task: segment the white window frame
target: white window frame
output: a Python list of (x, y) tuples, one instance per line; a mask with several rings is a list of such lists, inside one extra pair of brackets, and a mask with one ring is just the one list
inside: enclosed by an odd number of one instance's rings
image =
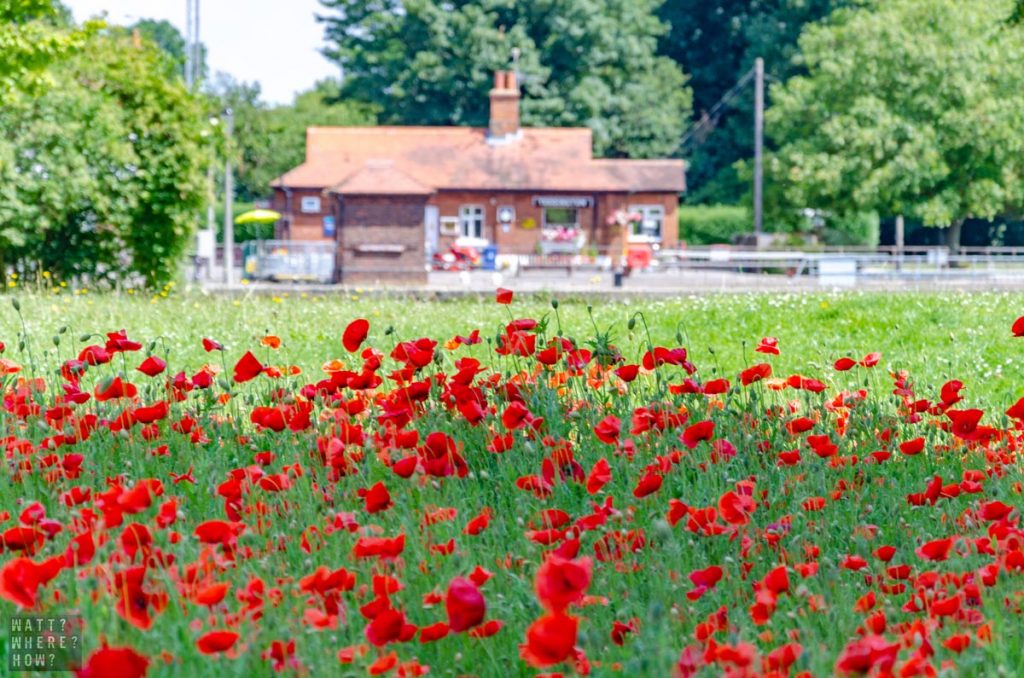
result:
[(321, 212), (322, 204), (320, 196), (303, 196), (300, 200), (300, 212), (306, 214), (313, 214)]
[[(665, 209), (663, 205), (657, 204), (637, 204), (628, 206), (629, 214), (641, 214), (641, 220), (639, 226), (641, 232), (637, 232), (633, 229), (638, 225), (632, 224), (630, 227), (629, 242), (659, 243), (662, 241), (665, 225)], [(648, 220), (652, 219), (656, 215), (658, 222), (657, 235), (645, 232), (644, 226)]]
[(484, 238), (486, 226), (486, 211), (484, 206), (479, 204), (466, 204), (460, 205), (459, 212), (459, 233), (462, 237), (471, 238)]

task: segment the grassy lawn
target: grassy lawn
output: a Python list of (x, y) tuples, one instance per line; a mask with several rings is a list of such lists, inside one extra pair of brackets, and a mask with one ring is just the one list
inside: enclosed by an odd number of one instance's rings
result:
[[(1007, 341), (1010, 325), (1024, 310), (1024, 295), (1002, 294), (827, 294), (701, 295), (665, 301), (593, 302), (593, 316), (601, 331), (610, 327), (614, 339), (626, 349), (642, 350), (641, 323), (632, 334), (625, 327), (632, 312), (643, 311), (654, 344), (676, 345), (676, 332), (704, 373), (735, 373), (755, 360), (752, 350), (762, 336), (777, 336), (782, 351), (775, 364), (777, 372), (820, 370), (844, 355), (859, 358), (872, 350), (883, 353), (882, 367), (908, 370), (919, 383), (921, 393), (931, 393), (948, 379), (959, 378), (967, 385), (970, 398), (979, 405), (999, 405), (1021, 395), (1019, 366), (1024, 358), (1024, 342)], [(283, 291), (279, 297), (252, 296), (240, 299), (172, 295), (167, 298), (51, 295), (20, 297), (30, 335), (49, 352), (67, 357), (68, 345), (56, 352), (48, 340), (61, 325), (69, 328), (67, 339), (125, 328), (145, 341), (164, 336), (176, 361), (196, 369), (209, 358), (200, 345), (201, 337), (214, 337), (237, 353), (268, 333), (282, 337), (281, 357), (309, 369), (339, 355), (341, 330), (355, 317), (369, 318), (378, 337), (385, 328), (393, 327), (395, 340), (424, 336), (444, 340), (477, 327), (485, 337), (497, 335), (509, 318), (505, 309), (487, 298), (431, 303), (365, 296), (304, 297)], [(586, 301), (566, 300), (558, 308), (567, 334), (582, 339), (592, 333)], [(547, 297), (525, 297), (516, 301), (516, 316), (539, 318), (553, 313)], [(0, 316), (0, 339), (13, 347), (18, 318), (6, 309)]]
[[(0, 532), (7, 547), (0, 557), (0, 616), (22, 609), (84, 615), (86, 656), (104, 641), (146, 657), (150, 675), (273, 675), (275, 641), (282, 668), (312, 675), (416, 674), (416, 661), (435, 675), (528, 676), (544, 670), (661, 677), (697, 662), (709, 676), (743, 665), (764, 670), (791, 654), (793, 670), (828, 676), (843, 667), (922, 661), (978, 676), (1024, 664), (1014, 600), (1024, 557), (1017, 549), (1021, 432), (1002, 412), (1020, 397), (1018, 354), (1024, 347), (1009, 331), (1024, 305), (1013, 295), (727, 295), (626, 303), (594, 302), (591, 319), (584, 301), (524, 298), (502, 307), (491, 298), (429, 303), (367, 296), (309, 298), (281, 293), (280, 297), (20, 295), (20, 315), (1, 299), (0, 339), (22, 371), (3, 376), (6, 473), (0, 475)], [(561, 329), (579, 345), (607, 331), (627, 363), (642, 363), (648, 329), (654, 346), (687, 346), (700, 385), (722, 376), (731, 384), (722, 394), (670, 392), (688, 375), (670, 363), (626, 383), (592, 359), (582, 373), (565, 361), (544, 368), (536, 356), (494, 354), (509, 319), (548, 316), (536, 339), (538, 352)], [(92, 397), (63, 410), (56, 394), (76, 394), (60, 365), (122, 327), (143, 346), (88, 368), (76, 383)], [(824, 393), (740, 383), (739, 371), (767, 361), (775, 378), (798, 374), (824, 382)], [(468, 614), (477, 624), (482, 594), (489, 624), (433, 641), (423, 632)], [(356, 317), (371, 323), (366, 343), (384, 357), (345, 351), (341, 334)], [(225, 366), (208, 388), (167, 385), (180, 370), (190, 377), (208, 363)], [(302, 375), (275, 377), (236, 365), (248, 349), (263, 366), (299, 365)], [(984, 427), (951, 426), (944, 410), (985, 409)], [(152, 343), (168, 369), (152, 378), (135, 371)], [(877, 367), (835, 371), (834, 360), (881, 352)], [(939, 388), (951, 378), (963, 381), (962, 402), (938, 408)], [(394, 346), (422, 337), (440, 342), (419, 361)], [(897, 398), (889, 370), (908, 370), (914, 394)], [(480, 328), (481, 344), (446, 349), (445, 341)], [(590, 569), (589, 578), (546, 578), (554, 566)], [(721, 567), (721, 580), (700, 590), (693, 573)], [(89, 539), (96, 553), (73, 562), (72, 539)], [(780, 356), (753, 351), (763, 336), (778, 337)], [(118, 373), (137, 386), (137, 394), (110, 395)], [(933, 558), (926, 544), (952, 538), (949, 558)], [(27, 375), (46, 379), (44, 395), (17, 385)], [(336, 358), (353, 372), (329, 377), (320, 367)], [(458, 378), (470, 356), (490, 370)], [(916, 397), (934, 408), (910, 417), (907, 407)], [(445, 603), (453, 586), (473, 589), (451, 606)], [(555, 613), (551, 585), (571, 593)], [(204, 336), (225, 344), (225, 353), (203, 351)], [(153, 422), (146, 407), (161, 402), (169, 408)], [(31, 573), (56, 562), (52, 582)], [(936, 654), (915, 659), (925, 635)], [(895, 547), (891, 563), (873, 554), (882, 546)], [(265, 334), (281, 337), (280, 349), (260, 345)], [(468, 531), (480, 516), (490, 516), (486, 530)], [(23, 317), (29, 345), (18, 351)], [(866, 632), (874, 648), (852, 647)], [(906, 580), (886, 567), (908, 565)], [(416, 438), (401, 443), (393, 426)], [(355, 382), (377, 373), (380, 385)], [(401, 388), (392, 380), (408, 362)], [(371, 542), (387, 552), (365, 555)], [(507, 451), (493, 449), (507, 435)]]

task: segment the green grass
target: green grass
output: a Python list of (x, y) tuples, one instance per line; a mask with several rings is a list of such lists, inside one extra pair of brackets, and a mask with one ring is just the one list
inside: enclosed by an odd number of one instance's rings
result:
[[(1024, 360), (1024, 340), (1008, 342), (1010, 324), (1024, 312), (1024, 295), (1002, 294), (760, 294), (690, 296), (672, 300), (593, 301), (593, 316), (601, 330), (611, 327), (613, 338), (625, 348), (641, 349), (640, 323), (632, 334), (625, 327), (632, 312), (644, 312), (654, 344), (675, 345), (677, 331), (705, 376), (716, 366), (728, 376), (757, 361), (753, 348), (763, 335), (779, 337), (782, 355), (775, 361), (776, 371), (819, 371), (843, 355), (858, 358), (871, 351), (883, 352), (882, 368), (908, 370), (925, 396), (934, 397), (943, 381), (960, 377), (967, 385), (966, 396), (980, 405), (999, 406), (1020, 396), (1019, 366)], [(340, 333), (356, 316), (370, 319), (374, 337), (391, 327), (397, 340), (427, 336), (442, 340), (478, 327), (486, 337), (497, 335), (508, 319), (505, 309), (486, 297), (431, 303), (390, 297), (346, 296), (306, 297), (283, 290), (278, 297), (250, 296), (239, 298), (170, 295), (159, 297), (73, 295), (20, 297), (29, 332), (40, 348), (67, 357), (68, 343), (84, 333), (100, 333), (125, 328), (144, 341), (164, 336), (176, 361), (195, 368), (209, 359), (200, 346), (201, 337), (214, 337), (236, 352), (254, 345), (267, 332), (283, 339), (282, 358), (309, 369), (340, 355)], [(586, 337), (591, 330), (586, 301), (567, 300), (559, 308), (568, 334)], [(517, 299), (514, 309), (518, 317), (552, 315), (548, 296)], [(6, 308), (0, 316), (0, 340), (14, 347), (18, 318)], [(58, 352), (48, 340), (64, 324), (70, 331)]]
[[(399, 577), (406, 588), (396, 596), (415, 625), (443, 620), (444, 608), (422, 609), (420, 597), (481, 564), (496, 574), (484, 587), (490, 617), (506, 624), (492, 639), (449, 638), (437, 643), (396, 645), (401, 660), (417, 657), (436, 675), (533, 675), (517, 656), (526, 625), (541, 613), (533, 593), (533, 577), (543, 549), (525, 538), (526, 524), (544, 508), (562, 508), (578, 519), (607, 495), (621, 512), (606, 529), (645, 529), (652, 546), (626, 559), (636, 570), (598, 564), (590, 591), (609, 602), (584, 607), (578, 644), (596, 661), (595, 675), (612, 675), (611, 664), (621, 663), (624, 675), (665, 676), (692, 637), (693, 625), (727, 604), (732, 628), (718, 642), (748, 642), (767, 652), (798, 631), (805, 653), (794, 668), (826, 676), (863, 617), (851, 607), (869, 589), (862, 574), (838, 569), (847, 552), (867, 556), (880, 543), (899, 547), (898, 560), (921, 568), (965, 572), (990, 561), (976, 554), (933, 565), (915, 560), (914, 545), (947, 535), (980, 497), (1019, 504), (1013, 485), (1024, 479), (1018, 463), (1006, 464), (981, 495), (962, 495), (934, 506), (908, 507), (905, 495), (923, 491), (934, 475), (955, 483), (964, 468), (987, 468), (980, 449), (938, 451), (950, 438), (932, 425), (910, 426), (896, 419), (889, 368), (909, 370), (919, 398), (936, 399), (940, 385), (951, 377), (965, 382), (963, 406), (987, 409), (986, 423), (1005, 424), (1002, 411), (1024, 393), (1018, 374), (1024, 340), (1011, 339), (1009, 327), (1024, 308), (1021, 295), (712, 295), (661, 301), (593, 302), (593, 320), (634, 363), (646, 344), (643, 320), (628, 331), (629, 316), (641, 311), (654, 344), (687, 346), (701, 381), (724, 375), (735, 385), (721, 412), (701, 413), (701, 397), (686, 399), (693, 421), (708, 416), (739, 451), (729, 463), (709, 466), (706, 442), (667, 474), (658, 494), (636, 500), (631, 492), (645, 464), (680, 447), (674, 433), (643, 439), (634, 462), (613, 453), (589, 432), (609, 410), (628, 423), (631, 410), (658, 397), (653, 379), (640, 380), (628, 396), (581, 387), (569, 395), (586, 403), (577, 415), (566, 416), (563, 397), (546, 388), (530, 394), (529, 409), (546, 419), (549, 434), (571, 441), (584, 470), (606, 455), (614, 476), (601, 495), (592, 498), (577, 484), (558, 484), (547, 501), (515, 488), (516, 478), (538, 472), (544, 448), (520, 435), (515, 451), (500, 456), (483, 451), (491, 434), (436, 406), (428, 407), (414, 425), (420, 431), (447, 431), (462, 443), (473, 474), (466, 480), (401, 481), (368, 450), (359, 473), (325, 485), (311, 460), (312, 436), (253, 431), (246, 415), (253, 405), (268, 403), (274, 384), (264, 377), (234, 390), (236, 396), (222, 408), (211, 395), (195, 394), (174, 409), (172, 421), (189, 412), (199, 419), (211, 441), (196, 444), (164, 427), (160, 442), (101, 430), (76, 449), (86, 456), (82, 478), (49, 486), (39, 474), (0, 474), (0, 509), (17, 516), (29, 501), (40, 500), (50, 516), (67, 523), (72, 515), (58, 497), (73, 484), (104, 490), (108, 478), (158, 478), (179, 501), (178, 544), (151, 526), (156, 545), (182, 565), (199, 561), (201, 549), (191, 536), (196, 523), (225, 517), (216, 489), (231, 470), (251, 466), (255, 452), (270, 450), (277, 456), (268, 473), (297, 462), (308, 470), (287, 492), (246, 495), (246, 506), (266, 508), (266, 531), (256, 535), (252, 515), (238, 545), (256, 554), (214, 567), (211, 577), (232, 583), (227, 610), (239, 609), (235, 596), (254, 575), (283, 591), (280, 605), (267, 604), (261, 622), (241, 624), (243, 648), (238, 659), (204, 657), (193, 644), (201, 633), (223, 623), (177, 595), (175, 578), (158, 569), (150, 576), (171, 591), (171, 602), (147, 633), (124, 623), (95, 572), (76, 577), (66, 571), (46, 590), (59, 589), (88, 619), (87, 650), (105, 638), (115, 645), (130, 645), (152, 658), (151, 675), (270, 675), (259, 655), (273, 640), (297, 639), (299, 659), (313, 675), (366, 675), (366, 662), (341, 667), (334, 657), (340, 647), (365, 642), (359, 607), (373, 596), (345, 593), (340, 628), (315, 632), (300, 623), (306, 597), (295, 594), (295, 581), (322, 565), (350, 568), (365, 586), (377, 568), (351, 559), (352, 535), (333, 533), (311, 554), (298, 547), (299, 536), (341, 511), (354, 511), (361, 525), (380, 524), (384, 534), (409, 536)], [(120, 296), (25, 294), (18, 297), (29, 340), (23, 352), (17, 345), (22, 320), (0, 299), (0, 340), (7, 344), (5, 356), (48, 378), (53, 393), (57, 366), (103, 333), (121, 329), (167, 358), (171, 374), (221, 360), (200, 347), (203, 336), (224, 342), (228, 370), (247, 348), (274, 365), (297, 364), (306, 372), (288, 387), (321, 379), (320, 364), (346, 355), (339, 340), (346, 323), (361, 316), (371, 320), (370, 344), (387, 354), (396, 342), (426, 336), (441, 341), (479, 327), (486, 338), (500, 333), (510, 312), (489, 298), (431, 302), (364, 296), (302, 297), (282, 290), (280, 297)], [(872, 394), (866, 406), (853, 411), (841, 454), (865, 455), (878, 447), (877, 431), (893, 426), (898, 441), (922, 434), (933, 452), (873, 466), (831, 467), (808, 451), (796, 469), (779, 468), (756, 448), (762, 436), (778, 450), (798, 446), (764, 411), (797, 400), (805, 411), (820, 413), (826, 432), (834, 419), (819, 403), (862, 385)], [(753, 516), (750, 576), (741, 578), (741, 540), (701, 537), (663, 520), (669, 498), (709, 507), (739, 480), (754, 477), (765, 498)], [(809, 543), (821, 547), (821, 572), (805, 581), (790, 572), (794, 593), (781, 597), (770, 627), (754, 627), (748, 614), (751, 583), (780, 561), (761, 537), (787, 519), (793, 524), (781, 543), (794, 562)], [(1004, 611), (1002, 599), (1015, 593), (1017, 582), (1005, 577), (985, 598), (983, 611), (998, 642), (966, 652), (958, 667), (966, 675), (1015, 670), (1024, 660), (1016, 616)], [(595, 335), (585, 301), (562, 300), (557, 319), (547, 298), (517, 298), (510, 311), (517, 317), (549, 315), (548, 336), (558, 327), (581, 342)], [(825, 396), (737, 387), (739, 370), (768, 359), (779, 377), (795, 372), (829, 382)], [(85, 389), (121, 370), (137, 383), (145, 403), (161, 397), (161, 379), (149, 381), (133, 371), (141, 353), (89, 372)], [(689, 571), (719, 563), (728, 573), (714, 592), (693, 603), (686, 600)], [(383, 514), (364, 514), (356, 489), (385, 482), (397, 505)], [(874, 350), (884, 354), (878, 369), (835, 373), (830, 365), (841, 356), (859, 358)], [(454, 353), (476, 357), (506, 376), (523, 362), (497, 358), (485, 343)], [(639, 618), (641, 630), (620, 649), (607, 640), (612, 621)], [(496, 514), (490, 529), (474, 539), (461, 534), (462, 525), (486, 505)], [(424, 530), (420, 523), (425, 507), (453, 507), (459, 518)], [(22, 427), (8, 416), (0, 436), (15, 434), (37, 441), (46, 434), (41, 425)], [(911, 618), (899, 610), (907, 596), (879, 596), (892, 624)], [(782, 356), (768, 358), (752, 350), (763, 335), (778, 337)], [(123, 525), (112, 529), (93, 566), (115, 554)], [(808, 515), (799, 502), (812, 496), (830, 497), (826, 511)], [(428, 546), (452, 538), (459, 544), (453, 557), (432, 555)], [(68, 538), (65, 530), (35, 558), (62, 553)], [(955, 658), (939, 645), (953, 630), (935, 630), (936, 662)], [(278, 353), (258, 346), (258, 339), (269, 332), (284, 340)], [(198, 484), (172, 484), (170, 477), (192, 467)], [(148, 509), (124, 521), (150, 523), (162, 496)], [(807, 611), (809, 595), (820, 595), (827, 607), (821, 614)], [(441, 370), (452, 372), (452, 355), (438, 347)], [(170, 445), (167, 457), (148, 453), (159, 442)], [(853, 528), (875, 525), (874, 542)], [(593, 534), (586, 534), (583, 554), (592, 555)], [(830, 496), (843, 482), (850, 490), (834, 501)], [(969, 525), (960, 531), (974, 538), (984, 530)], [(174, 655), (169, 665), (157, 658), (162, 649)], [(224, 416), (238, 419), (238, 427), (217, 422)], [(329, 428), (330, 414), (316, 428)], [(14, 609), (0, 600), (0, 613)]]

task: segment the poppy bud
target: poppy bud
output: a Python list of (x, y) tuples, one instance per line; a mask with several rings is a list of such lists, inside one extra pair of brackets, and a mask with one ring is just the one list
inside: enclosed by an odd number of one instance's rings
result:
[(20, 301), (16, 298), (11, 298), (11, 303), (15, 311), (20, 312)]
[(631, 317), (628, 322), (627, 325), (628, 330), (631, 331), (635, 328), (636, 322), (635, 317)]
[(25, 350), (25, 346), (26, 346), (25, 342), (22, 338), (19, 342), (18, 346), (19, 348), (19, 352), (21, 352)]
[(64, 325), (59, 328), (58, 329), (58, 334), (62, 335), (66, 333), (68, 329), (69, 328), (65, 325)]
[(52, 340), (55, 347), (59, 347), (60, 343), (60, 339), (59, 335), (53, 335)]
[(93, 336), (90, 334), (83, 334), (78, 337), (78, 341), (82, 342), (86, 342), (90, 340)]
[(226, 391), (230, 391), (231, 387), (231, 383), (224, 379), (219, 379), (218, 382), (222, 389)]
[(394, 329), (392, 326), (388, 326), (384, 332), (385, 336), (389, 336), (394, 333)]
[(559, 303), (557, 299), (552, 299), (551, 301), (551, 305), (553, 309), (557, 310), (559, 306)]
[(680, 332), (676, 331), (675, 337), (677, 344), (682, 344), (683, 342), (683, 338)]
[(147, 347), (147, 352), (148, 354), (152, 354), (156, 346), (156, 341), (154, 340), (149, 343)]

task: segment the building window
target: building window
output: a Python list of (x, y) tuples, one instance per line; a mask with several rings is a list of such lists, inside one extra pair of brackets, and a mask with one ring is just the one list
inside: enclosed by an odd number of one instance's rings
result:
[(555, 207), (546, 207), (543, 212), (544, 220), (543, 227), (547, 230), (570, 229), (568, 230), (578, 229), (579, 223), (579, 217), (577, 208)]
[(302, 213), (319, 213), (321, 210), (321, 198), (316, 196), (307, 196), (301, 198), (300, 209)]
[(660, 242), (662, 238), (662, 230), (664, 218), (664, 207), (660, 205), (631, 205), (628, 212), (640, 218), (631, 222), (630, 240), (640, 242)]
[(484, 207), (477, 205), (461, 205), (459, 212), (460, 233), (463, 237), (474, 238), (483, 238), (484, 226)]

